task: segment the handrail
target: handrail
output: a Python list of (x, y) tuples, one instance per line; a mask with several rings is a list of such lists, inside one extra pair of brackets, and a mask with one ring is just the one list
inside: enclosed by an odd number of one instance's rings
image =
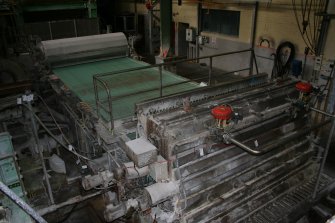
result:
[(32, 217), (36, 222), (41, 223), (47, 223), (47, 221), (42, 217), (33, 209), (23, 200), (18, 196), (6, 185), (1, 181), (0, 182), (0, 191), (1, 191), (17, 205), (24, 211)]
[[(94, 77), (98, 77), (111, 76), (116, 74), (129, 72), (137, 70), (141, 70), (146, 69), (153, 68), (161, 66), (173, 65), (178, 63), (187, 62), (204, 59), (217, 57), (221, 56), (225, 56), (235, 54), (247, 52), (251, 52), (255, 51), (251, 48), (243, 50), (235, 51), (234, 51), (223, 53), (206, 56), (197, 57), (197, 58), (184, 59), (172, 61), (156, 64), (140, 67), (133, 68), (116, 71), (105, 73), (98, 74), (94, 75)], [(258, 70), (256, 73), (258, 74)]]
[[(235, 54), (247, 52), (251, 52), (253, 59), (255, 64), (256, 74), (259, 74), (257, 63), (254, 50), (252, 48), (248, 49), (229, 52), (194, 58), (165, 62), (163, 63), (133, 68), (120, 70), (107, 73), (95, 74), (93, 77), (93, 82), (95, 95), (96, 105), (96, 110), (98, 118), (102, 117), (100, 109), (104, 110), (109, 116), (109, 124), (108, 129), (111, 130), (114, 128), (114, 123), (112, 109), (112, 101), (116, 100), (130, 96), (140, 93), (145, 93), (159, 89), (159, 97), (163, 97), (163, 88), (169, 87), (177, 85), (186, 83), (193, 82), (199, 79), (191, 79), (184, 81), (176, 83), (163, 86), (163, 73), (162, 71), (164, 66), (170, 65), (197, 60), (205, 59), (209, 59), (208, 80), (208, 85), (211, 86), (213, 77), (218, 76), (216, 75), (213, 76), (213, 58), (221, 56), (225, 56)], [(158, 88), (153, 88), (145, 90), (138, 92), (129, 93), (114, 97), (111, 96), (111, 90), (107, 82), (103, 80), (104, 77), (117, 75), (118, 74), (136, 71), (148, 69), (152, 69), (153, 68), (158, 68), (159, 76), (159, 84)], [(107, 95), (108, 110), (105, 106), (101, 106), (101, 102), (99, 96), (99, 86), (103, 88)], [(253, 69), (250, 67), (247, 68), (241, 69), (234, 71), (228, 72), (221, 74), (221, 75)]]
[[(96, 106), (97, 116), (99, 119), (99, 113), (100, 115), (99, 108), (99, 99), (98, 86), (98, 82), (103, 86), (106, 91), (107, 95), (107, 98), (109, 106), (109, 111), (105, 111), (108, 113), (109, 113), (110, 118), (110, 122), (108, 128), (110, 130), (112, 130), (114, 127), (113, 117), (112, 108), (111, 95), (109, 87), (107, 83), (93, 76), (93, 82), (95, 94)], [(103, 107), (102, 108), (105, 110)]]
[[(140, 93), (144, 93), (157, 90), (157, 88), (150, 88), (150, 89), (139, 91), (127, 94), (125, 94), (117, 96), (111, 96), (112, 101), (113, 100), (117, 100), (126, 97), (135, 95)], [(165, 85), (162, 87), (166, 88), (174, 86), (183, 84), (192, 82), (197, 81), (203, 80), (205, 78), (197, 78), (195, 79), (191, 79), (184, 81), (176, 83)], [(245, 69), (241, 69), (231, 72), (226, 72), (219, 75), (221, 75), (231, 74), (232, 73), (242, 71), (249, 70), (249, 68), (243, 68)], [(217, 75), (211, 76), (214, 77), (219, 76)]]

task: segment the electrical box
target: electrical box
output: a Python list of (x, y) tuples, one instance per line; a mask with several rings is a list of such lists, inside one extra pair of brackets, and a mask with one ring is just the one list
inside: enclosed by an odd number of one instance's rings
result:
[(318, 72), (318, 82), (317, 82), (320, 86), (328, 83), (329, 78), (331, 78), (331, 74), (333, 70), (335, 61), (333, 60), (328, 60), (322, 57), (323, 56), (319, 56), (315, 58), (314, 70)]
[(189, 29), (186, 29), (186, 41), (192, 42), (195, 41), (195, 30), (191, 28), (187, 28)]
[(208, 44), (209, 42), (209, 37), (205, 36), (198, 36), (198, 44), (201, 45)]
[(127, 154), (136, 165), (136, 166), (141, 168), (152, 163), (157, 161), (157, 148), (148, 141), (147, 139), (143, 138), (137, 138), (137, 139), (129, 141), (125, 143), (126, 145), (125, 150)]
[[(1, 147), (0, 156), (0, 180), (10, 188), (16, 195), (25, 200), (25, 193), (23, 188), (21, 184), (21, 177), (16, 160), (10, 134), (6, 132), (3, 133), (0, 133), (0, 149)], [(10, 209), (10, 215), (3, 217), (6, 219), (10, 219), (9, 223), (10, 222), (20, 222), (31, 223), (33, 222), (29, 215), (16, 205), (12, 200), (5, 196), (0, 196), (0, 202), (3, 207)]]
[(165, 160), (162, 156), (158, 155), (157, 157), (157, 161), (154, 163), (149, 165), (150, 175), (153, 179), (157, 182), (163, 181), (168, 179), (168, 164), (167, 160)]

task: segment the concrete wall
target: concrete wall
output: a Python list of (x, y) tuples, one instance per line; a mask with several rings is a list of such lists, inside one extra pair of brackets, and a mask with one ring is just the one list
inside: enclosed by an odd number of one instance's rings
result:
[[(335, 23), (335, 19), (332, 19), (330, 23), (329, 29), (327, 37), (326, 42), (324, 53), (324, 56), (331, 59), (335, 59)], [(335, 14), (335, 2), (334, 0), (330, 0), (329, 2), (328, 13)]]
[[(117, 6), (119, 10), (117, 11), (124, 12), (132, 12), (132, 14), (135, 10), (135, 5), (133, 0), (122, 0), (124, 1), (119, 1), (117, 2)], [(146, 10), (145, 4), (139, 3), (137, 3), (137, 10), (139, 14), (146, 14), (147, 12), (147, 8)]]
[[(271, 54), (273, 54), (280, 43), (286, 41), (292, 42), (296, 48), (296, 57), (303, 60), (304, 54), (305, 44), (299, 32), (290, 0), (273, 0), (268, 3), (260, 3), (257, 22), (256, 37), (255, 42), (257, 58), (259, 65), (260, 71), (264, 71), (270, 73), (272, 69), (273, 63)], [(214, 9), (237, 10), (241, 12), (239, 37), (235, 37), (213, 33), (203, 32), (202, 35), (209, 37), (210, 43), (201, 47), (200, 51), (200, 55), (207, 55), (249, 48), (251, 45), (253, 10), (253, 4), (237, 3), (226, 3), (234, 1), (227, 1), (217, 0), (215, 1), (204, 1), (203, 8)], [(173, 5), (173, 21), (187, 23), (192, 27), (197, 28), (197, 4), (192, 1), (184, 0), (182, 6), (178, 6), (175, 2)], [(219, 68), (229, 71), (236, 67), (242, 67), (249, 64), (249, 58), (247, 54), (243, 56), (234, 56), (228, 61), (221, 58), (212, 63)], [(335, 21), (333, 20), (329, 29), (324, 55), (327, 59), (335, 59), (335, 41)], [(265, 48), (258, 46), (262, 38), (270, 39), (271, 43), (270, 47)], [(133, 3), (128, 3), (122, 0), (123, 10), (133, 11)], [(312, 68), (314, 63), (314, 56), (308, 56), (307, 61), (307, 68)], [(144, 4), (138, 4), (138, 9), (139, 13), (147, 13)], [(334, 1), (331, 0), (331, 7), (335, 8)]]
[(197, 28), (197, 19), (198, 21), (197, 12), (197, 4), (184, 4), (181, 6), (176, 5), (178, 4), (173, 4), (173, 19), (175, 22), (179, 22), (188, 23), (190, 26), (191, 27)]

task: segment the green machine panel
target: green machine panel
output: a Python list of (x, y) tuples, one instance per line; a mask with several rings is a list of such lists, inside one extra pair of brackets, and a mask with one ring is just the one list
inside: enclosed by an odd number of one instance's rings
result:
[[(20, 197), (25, 201), (25, 195), (17, 163), (16, 161), (12, 143), (11, 140), (11, 136), (6, 132), (0, 134), (0, 178), (3, 183), (7, 185), (10, 189), (14, 191), (14, 193)], [(29, 216), (23, 210), (7, 197), (1, 193), (0, 200), (4, 207), (10, 209), (11, 216), (6, 216), (8, 221), (13, 223), (20, 222), (28, 223), (33, 222)]]
[[(159, 88), (160, 84), (160, 77), (158, 68), (149, 68), (129, 72), (125, 72), (104, 77), (102, 78), (108, 85), (112, 97), (117, 99), (112, 101), (112, 111), (114, 119), (120, 119), (133, 116), (134, 114), (135, 103), (150, 99), (156, 98), (160, 96)], [(95, 96), (93, 82), (93, 76), (96, 74), (102, 74), (134, 68), (141, 68), (149, 65), (149, 64), (126, 57), (85, 63), (57, 68), (54, 68), (53, 71), (61, 80), (81, 101), (86, 103), (95, 109)], [(193, 82), (183, 83), (188, 80), (163, 69), (162, 74), (163, 86), (169, 86), (163, 88), (163, 96), (169, 95), (180, 92), (197, 88), (200, 86), (196, 83)], [(99, 87), (99, 94), (100, 100), (107, 101), (107, 96), (105, 90)], [(110, 121), (107, 114), (102, 113), (103, 118), (107, 121)], [(129, 96), (125, 97), (121, 97), (128, 94)], [(144, 92), (151, 89), (155, 89), (150, 91)]]

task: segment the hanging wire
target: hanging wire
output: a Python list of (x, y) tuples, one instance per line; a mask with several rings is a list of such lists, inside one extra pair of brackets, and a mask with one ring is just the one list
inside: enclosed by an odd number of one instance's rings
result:
[(296, 0), (292, 0), (292, 5), (294, 14), (298, 27), (298, 28), (303, 40), (308, 48), (309, 48), (312, 54), (316, 54), (316, 50), (319, 37), (320, 33), (320, 28), (322, 21), (322, 17), (320, 14), (326, 11), (327, 0), (300, 0), (298, 4)]
[(33, 115), (37, 121), (52, 138), (65, 149), (70, 152), (77, 156), (79, 158), (84, 159), (82, 160), (87, 160), (91, 161), (91, 159), (80, 154), (76, 152), (76, 151), (72, 145), (72, 149), (68, 148), (70, 147), (68, 146), (58, 139), (44, 124), (40, 118), (36, 115), (34, 111), (30, 109), (27, 105), (23, 104), (23, 106), (27, 108), (28, 110), (32, 112)]

